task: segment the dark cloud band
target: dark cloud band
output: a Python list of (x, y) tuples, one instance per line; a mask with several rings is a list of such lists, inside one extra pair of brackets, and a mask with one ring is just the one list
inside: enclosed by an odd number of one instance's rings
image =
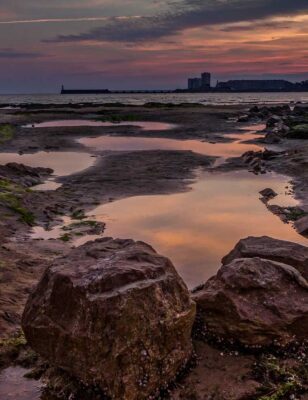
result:
[(308, 11), (308, 0), (228, 0), (224, 1), (214, 0), (186, 0), (179, 6), (178, 2), (175, 9), (167, 13), (151, 17), (144, 17), (130, 20), (113, 20), (100, 27), (81, 34), (73, 35), (62, 35), (50, 41), (55, 42), (66, 42), (92, 40), (101, 41), (112, 41), (127, 42), (150, 41), (175, 34), (186, 29), (210, 25), (237, 22), (257, 20), (279, 15), (290, 15), (301, 12)]
[(3, 59), (13, 59), (28, 58), (30, 59), (44, 57), (44, 55), (40, 53), (36, 52), (24, 52), (16, 51), (10, 48), (6, 48), (4, 49), (0, 49), (0, 58)]

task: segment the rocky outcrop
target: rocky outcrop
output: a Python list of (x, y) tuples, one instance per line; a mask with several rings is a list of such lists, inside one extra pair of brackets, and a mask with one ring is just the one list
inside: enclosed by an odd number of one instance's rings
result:
[(308, 280), (308, 248), (293, 242), (284, 241), (265, 236), (261, 237), (250, 237), (240, 240), (232, 251), (222, 259), (222, 264), (226, 265), (238, 258), (250, 258), (257, 257), (274, 261), (290, 265), (299, 270), (306, 280)]
[(93, 235), (98, 236), (103, 234), (106, 226), (107, 225), (103, 222), (92, 220), (81, 220), (83, 221), (74, 222), (68, 225), (61, 227), (63, 232), (59, 239), (67, 242), (75, 239), (78, 237), (82, 237), (86, 235)]
[(247, 346), (266, 346), (274, 343), (283, 346), (295, 340), (307, 340), (308, 322), (308, 248), (297, 244), (261, 237), (263, 238), (250, 238), (240, 241), (232, 252), (223, 259), (223, 265), (216, 275), (193, 293), (193, 298), (197, 304), (197, 320), (196, 329), (198, 334), (208, 334)]
[(255, 106), (250, 109), (248, 113), (239, 117), (239, 122), (256, 121), (262, 121), (266, 122), (266, 134), (263, 140), (264, 143), (271, 144), (275, 144), (281, 142), (284, 138), (291, 139), (308, 139), (308, 104), (297, 104), (293, 110), (287, 105), (268, 107), (261, 107)]
[(49, 168), (36, 167), (36, 168), (17, 163), (9, 163), (5, 165), (0, 165), (0, 179), (8, 179), (15, 183), (19, 184), (26, 187), (30, 187), (41, 183), (50, 175), (53, 173), (53, 170)]
[(292, 139), (308, 139), (308, 117), (306, 121), (306, 123), (298, 124), (299, 125), (294, 125), (287, 135), (287, 138)]
[(269, 128), (273, 127), (281, 121), (281, 118), (280, 117), (276, 115), (272, 115), (267, 121), (267, 127)]
[(272, 160), (281, 157), (283, 154), (283, 152), (277, 152), (270, 150), (265, 149), (264, 151), (249, 151), (245, 153), (241, 156), (243, 162), (249, 166), (249, 170), (255, 174), (266, 173), (266, 167), (265, 163), (270, 160)]
[(264, 139), (265, 143), (278, 143), (281, 139), (285, 138), (290, 139), (308, 139), (308, 105), (306, 104), (296, 105), (293, 111), (286, 112), (285, 114), (271, 115), (267, 120), (267, 133)]
[(297, 220), (294, 224), (295, 228), (299, 234), (303, 235), (308, 237), (308, 215), (305, 216)]
[(265, 204), (269, 201), (274, 198), (278, 195), (274, 190), (270, 188), (266, 188), (259, 192), (262, 197), (261, 196), (261, 201), (265, 203)]
[[(250, 121), (254, 121), (268, 119), (270, 120), (273, 115), (275, 119), (276, 118), (288, 116), (291, 112), (290, 106), (289, 105), (265, 106), (258, 106), (256, 105), (251, 108), (250, 109), (246, 115), (248, 120)], [(269, 122), (270, 126), (271, 122)], [(276, 122), (275, 120), (274, 123)]]
[(29, 344), (53, 365), (68, 372), (85, 384), (99, 386), (103, 392), (114, 399), (150, 399), (153, 394), (173, 380), (178, 372), (188, 361), (192, 353), (191, 330), (195, 314), (195, 306), (185, 285), (168, 259), (159, 255), (149, 246), (144, 243), (118, 239), (104, 238), (84, 245), (72, 251), (67, 257), (58, 259), (45, 273), (33, 294), (30, 296), (23, 315), (22, 325)]
[(255, 173), (253, 174), (265, 173), (264, 162), (262, 158), (262, 151), (258, 152), (250, 151), (248, 151), (241, 156), (243, 160), (243, 162), (249, 166), (249, 171)]
[(295, 115), (299, 115), (299, 116), (303, 115), (308, 114), (308, 104), (302, 103), (297, 103), (295, 107), (294, 108), (293, 112)]

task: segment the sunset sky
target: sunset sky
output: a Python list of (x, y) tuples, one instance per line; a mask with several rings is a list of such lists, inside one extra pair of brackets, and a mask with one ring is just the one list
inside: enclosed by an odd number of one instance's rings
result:
[(296, 80), (308, 79), (308, 0), (0, 0), (0, 93), (57, 92), (62, 82), (66, 87), (124, 89), (134, 88), (138, 89), (149, 88), (157, 89), (185, 87), (187, 77), (197, 75), (204, 70), (212, 72), (214, 80), (244, 77), (263, 78), (275, 77)]

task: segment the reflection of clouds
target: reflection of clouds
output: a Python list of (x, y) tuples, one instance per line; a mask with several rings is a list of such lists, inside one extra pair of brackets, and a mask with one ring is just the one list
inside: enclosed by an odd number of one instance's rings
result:
[(32, 154), (24, 154), (20, 155), (15, 153), (1, 153), (1, 163), (6, 164), (6, 163), (15, 162), (22, 163), (29, 166), (34, 167), (39, 167), (50, 168), (54, 170), (54, 175), (61, 176), (66, 176), (74, 173), (79, 172), (93, 165), (95, 159), (91, 157), (91, 155), (86, 153), (70, 152), (47, 152), (42, 151)]
[[(37, 52), (33, 52), (15, 51), (14, 49), (10, 48), (4, 48), (0, 49), (0, 58), (7, 59), (30, 59), (44, 57), (44, 54)], [(1, 21), (0, 23), (1, 25)]]
[[(213, 144), (206, 142), (201, 142), (197, 140), (179, 140), (163, 138), (156, 138), (112, 137), (104, 136), (93, 138), (83, 138), (78, 141), (87, 147), (103, 150), (113, 150), (117, 151), (136, 150), (155, 150), (159, 149), (164, 150), (190, 150), (201, 154), (226, 158), (230, 157), (239, 156), (245, 152), (251, 150), (255, 151), (260, 150), (260, 146), (252, 144), (239, 143), (239, 137), (241, 141), (243, 141), (252, 139), (259, 136), (248, 133), (244, 133), (236, 137), (238, 139), (234, 142), (226, 143), (216, 143), (214, 147)], [(137, 122), (133, 123), (125, 122), (121, 125), (144, 125), (145, 129), (151, 130), (162, 129), (169, 129), (173, 127), (171, 124), (155, 123), (150, 123), (151, 126), (147, 126), (145, 122)], [(45, 122), (39, 126), (46, 126)], [(97, 123), (98, 125), (102, 125), (102, 123)]]
[[(293, 0), (290, 4), (290, 0), (258, 0), (258, 2), (247, 0), (234, 0), (226, 2), (214, 1), (209, 1), (183, 0), (182, 4), (177, 2), (172, 12), (162, 12), (152, 16), (144, 16), (135, 20), (127, 19), (121, 21), (117, 20), (112, 21), (106, 25), (95, 28), (86, 32), (73, 35), (60, 35), (52, 40), (55, 42), (76, 42), (92, 40), (106, 42), (110, 41), (123, 42), (143, 42), (152, 41), (171, 36), (190, 29), (195, 29), (200, 27), (266, 19), (276, 15), (290, 15), (306, 11), (308, 8), (306, 0)], [(261, 29), (265, 29), (264, 23), (267, 29), (281, 28), (277, 21), (267, 21), (259, 24)], [(251, 26), (247, 23), (247, 31)]]
[[(272, 187), (276, 192), (283, 193), (288, 180), (280, 176), (255, 176), (246, 172), (214, 175), (208, 174), (202, 174), (202, 179), (193, 185), (193, 190), (187, 193), (168, 195), (134, 197), (118, 201), (98, 207), (94, 212), (98, 214), (104, 213), (115, 220), (111, 223), (107, 223), (107, 229), (106, 234), (116, 237), (139, 239), (148, 242), (159, 252), (169, 257), (175, 265), (182, 276), (189, 285), (193, 286), (203, 281), (216, 272), (220, 265), (221, 258), (231, 250), (238, 240), (251, 235), (260, 236), (267, 235), (282, 239), (305, 243), (305, 239), (301, 238), (290, 226), (282, 223), (279, 218), (270, 213), (258, 198), (258, 192), (268, 186)], [(294, 204), (289, 196), (287, 200), (289, 205)]]

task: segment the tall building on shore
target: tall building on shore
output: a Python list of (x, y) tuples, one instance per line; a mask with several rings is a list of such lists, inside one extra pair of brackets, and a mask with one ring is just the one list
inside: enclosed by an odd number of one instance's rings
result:
[(205, 72), (201, 74), (201, 78), (189, 78), (188, 81), (188, 90), (197, 91), (207, 90), (210, 89), (211, 85), (211, 74), (207, 72)]
[(202, 86), (202, 82), (201, 78), (189, 78), (188, 81), (188, 89), (191, 90), (200, 90)]
[(205, 72), (201, 74), (202, 88), (207, 89), (205, 88), (210, 88), (211, 86), (211, 74), (207, 72)]

